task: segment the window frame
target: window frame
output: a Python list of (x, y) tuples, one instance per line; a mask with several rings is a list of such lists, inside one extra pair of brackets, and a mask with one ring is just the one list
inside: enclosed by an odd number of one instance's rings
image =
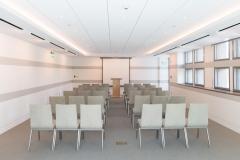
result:
[[(235, 47), (239, 46), (235, 44), (237, 43), (238, 45), (237, 41), (239, 40), (240, 42), (240, 38), (235, 38), (237, 39), (232, 40), (232, 59), (240, 59), (240, 54), (239, 52), (239, 56), (235, 56), (236, 51), (237, 53), (237, 48)], [(240, 43), (239, 44), (240, 46)]]
[[(214, 89), (225, 90), (226, 91), (230, 91), (230, 67), (214, 67)], [(228, 79), (229, 83), (228, 88), (221, 87), (217, 87), (216, 84), (216, 69), (228, 69), (229, 74), (228, 75)]]
[(236, 89), (235, 86), (236, 85), (235, 80), (235, 69), (240, 69), (240, 66), (236, 66), (234, 67), (233, 68), (233, 91), (236, 92), (240, 92), (240, 89)]
[[(197, 48), (199, 49), (195, 49), (194, 52), (194, 63), (204, 63), (205, 61), (205, 52), (204, 48)], [(196, 54), (197, 52), (195, 51), (199, 50), (202, 49), (203, 51), (203, 60), (201, 61), (196, 61)]]
[[(195, 68), (194, 71), (194, 85), (197, 86), (201, 87), (205, 87), (205, 68)], [(196, 84), (196, 70), (203, 70), (203, 84)]]
[[(184, 64), (193, 64), (194, 60), (194, 51), (192, 50), (188, 50), (190, 51), (185, 51), (184, 54)], [(187, 62), (187, 56), (186, 56), (188, 52), (191, 52), (192, 54), (192, 61), (191, 62)]]
[[(184, 81), (185, 85), (193, 86), (194, 82), (194, 72), (193, 68), (185, 68), (185, 70)], [(190, 83), (186, 82), (186, 70), (192, 70), (192, 83)]]
[[(230, 51), (231, 53), (230, 48), (230, 41), (225, 41), (223, 42), (219, 42), (221, 43), (214, 44), (214, 61), (219, 61), (230, 60)], [(216, 45), (222, 44), (223, 43), (228, 43), (228, 58), (218, 59), (216, 59)]]

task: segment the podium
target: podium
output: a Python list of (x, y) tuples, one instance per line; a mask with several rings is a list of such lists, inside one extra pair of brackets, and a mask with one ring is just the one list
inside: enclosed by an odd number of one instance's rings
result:
[(120, 97), (120, 82), (121, 78), (111, 78), (112, 82), (112, 97)]

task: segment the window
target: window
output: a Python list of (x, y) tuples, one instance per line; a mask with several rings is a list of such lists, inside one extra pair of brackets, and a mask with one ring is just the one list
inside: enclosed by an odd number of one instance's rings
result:
[(235, 67), (234, 70), (234, 90), (236, 91), (240, 91), (240, 67)]
[(229, 59), (229, 42), (224, 42), (222, 43), (216, 44), (215, 47), (215, 60), (218, 60)]
[(185, 69), (185, 83), (188, 84), (192, 84), (193, 82), (193, 69)]
[(195, 71), (195, 76), (194, 81), (195, 79), (195, 85), (204, 86), (204, 69), (202, 68), (196, 68)]
[(204, 54), (203, 49), (197, 49), (197, 51), (196, 49), (194, 53), (195, 57), (194, 55), (195, 61), (196, 62), (198, 63), (199, 62), (204, 62)]
[(230, 89), (229, 84), (229, 68), (227, 67), (225, 68), (215, 68), (214, 83), (215, 81), (214, 86), (214, 88), (220, 89), (224, 89), (228, 90)]
[(185, 52), (185, 64), (193, 63), (193, 52), (191, 51), (187, 51), (189, 52)]
[(234, 51), (233, 54), (234, 52), (233, 57), (236, 58), (240, 58), (240, 39), (235, 40), (233, 41), (234, 47)]

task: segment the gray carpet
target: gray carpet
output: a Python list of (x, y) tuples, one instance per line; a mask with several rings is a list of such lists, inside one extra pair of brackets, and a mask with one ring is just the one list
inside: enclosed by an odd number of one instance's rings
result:
[[(104, 150), (101, 152), (101, 137), (100, 133), (89, 132), (85, 134), (85, 138), (82, 142), (80, 150), (76, 152), (76, 133), (67, 131), (63, 133), (63, 138), (62, 142), (57, 141), (55, 152), (50, 151), (51, 143), (51, 138), (52, 134), (49, 132), (42, 132), (40, 141), (37, 140), (37, 134), (34, 134), (31, 148), (31, 152), (27, 152), (27, 146), (29, 131), (29, 120), (0, 136), (0, 160), (51, 160), (68, 160), (87, 159), (96, 160), (94, 159), (103, 160), (144, 160), (148, 159), (183, 160), (201, 160), (205, 159), (214, 160), (225, 160), (229, 159), (234, 160), (238, 160), (240, 156), (240, 135), (235, 133), (230, 130), (225, 128), (218, 124), (211, 121), (209, 127), (212, 145), (208, 149), (206, 133), (204, 131), (200, 132), (200, 138), (196, 139), (196, 130), (189, 130), (189, 142), (190, 148), (186, 150), (184, 138), (182, 131), (180, 139), (176, 139), (176, 131), (165, 131), (166, 139), (166, 148), (163, 150), (161, 146), (161, 142), (155, 138), (155, 131), (144, 131), (143, 134), (142, 149), (140, 150), (138, 145), (138, 141), (135, 137), (135, 130), (131, 128), (130, 119), (128, 118), (123, 106), (123, 99), (112, 99), (110, 104), (111, 108), (108, 115), (106, 130), (106, 138), (104, 144)], [(115, 142), (121, 142), (119, 144)]]

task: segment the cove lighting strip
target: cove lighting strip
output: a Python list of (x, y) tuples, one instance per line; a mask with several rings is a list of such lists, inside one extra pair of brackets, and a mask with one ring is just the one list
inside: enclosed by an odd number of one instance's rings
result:
[(24, 10), (20, 7), (18, 5), (14, 4), (14, 1), (8, 0), (0, 0), (1, 7), (4, 6), (5, 6), (5, 9), (9, 10), (11, 13), (11, 11), (15, 12), (15, 15), (19, 16), (24, 19), (29, 20), (27, 21), (31, 22), (37, 26), (41, 29), (42, 29), (57, 39), (61, 41), (67, 45), (73, 48), (82, 54), (86, 56), (89, 54), (84, 50), (81, 48), (80, 48), (74, 44), (69, 40), (66, 38), (62, 36), (51, 28), (44, 24), (45, 23), (39, 20), (35, 17), (33, 16), (25, 10)]
[(205, 23), (200, 24), (195, 28), (193, 28), (193, 29), (186, 32), (170, 40), (165, 43), (162, 44), (148, 51), (147, 50), (147, 54), (151, 54), (171, 44), (187, 36), (188, 36), (193, 33), (213, 23), (218, 21), (223, 18), (240, 10), (240, 6), (236, 6), (238, 7), (232, 8), (232, 9), (225, 12), (219, 16), (216, 17), (210, 20), (205, 22)]

